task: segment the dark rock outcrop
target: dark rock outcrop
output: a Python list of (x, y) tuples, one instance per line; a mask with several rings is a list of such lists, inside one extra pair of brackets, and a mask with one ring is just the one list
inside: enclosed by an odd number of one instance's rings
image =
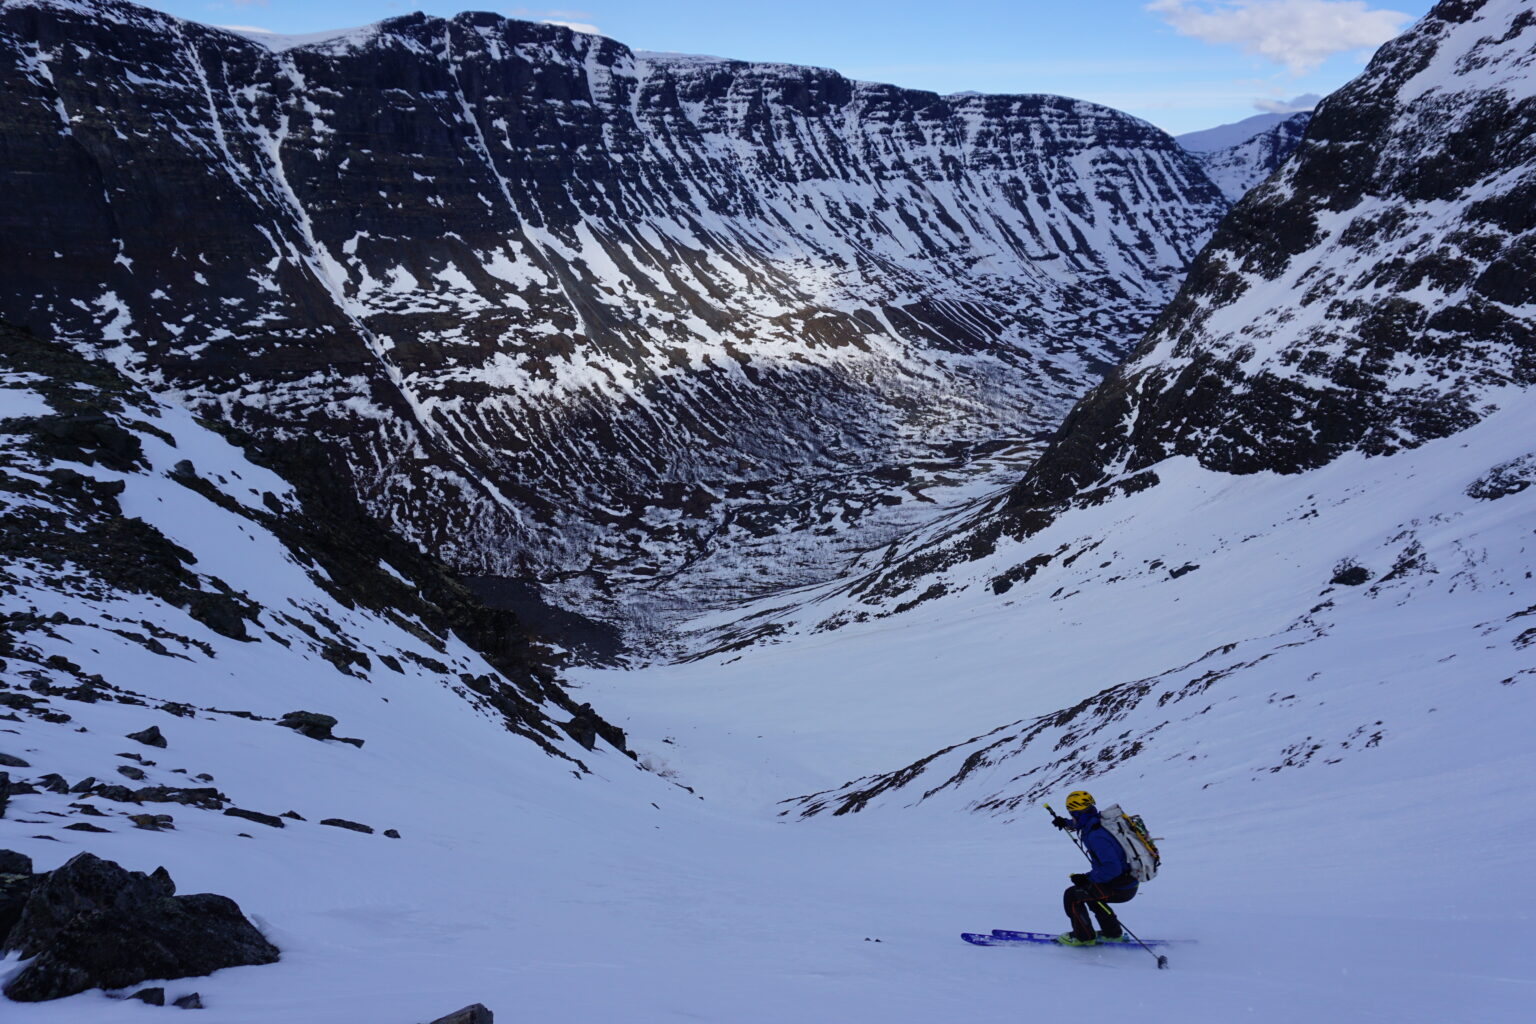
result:
[(163, 868), (149, 875), (125, 870), (118, 865), (83, 852), (54, 871), (41, 876), (42, 882), (29, 900), (19, 921), (0, 943), (0, 952), (18, 951), (24, 959), (37, 956), (69, 922), (82, 913), (98, 911), (125, 913), (175, 895), (175, 885)]
[[(405, 627), (408, 641), (441, 650), (442, 639), (453, 633), (479, 652), (487, 665), (461, 695), (501, 716), (509, 730), (537, 743), (548, 753), (566, 758), (548, 707), (574, 708), (557, 681), (550, 652), (531, 636), (513, 612), (481, 606), (443, 566), (365, 515), (327, 462), (303, 444), (263, 446), (235, 430), (223, 428), (223, 438), (243, 449), (245, 460), (288, 479), (294, 490), (282, 500), (268, 493), (261, 504), (241, 503), (201, 476), (178, 481), (194, 493), (187, 502), (242, 519), (242, 529), (267, 531), (301, 566), (312, 567), (314, 580), (339, 607), (361, 609)], [(43, 565), (54, 584), (76, 596), (149, 594), (215, 630), (247, 642), (269, 642), (274, 622), (253, 631), (211, 611), (210, 600), (238, 610), (241, 623), (256, 624), (264, 609), (222, 580), (196, 571), (196, 557), (142, 519), (125, 515), (118, 501), (122, 481), (97, 480), (49, 461), (15, 420), (0, 420), (0, 443), (16, 457), (0, 470), (0, 489), (21, 499), (0, 505), (0, 589), (16, 584), (21, 565)], [(145, 435), (155, 435), (164, 407), (113, 368), (0, 323), (0, 363), (10, 387), (25, 379), (25, 388), (57, 410), (94, 409)], [(34, 682), (26, 693), (0, 689), (0, 705), (49, 722), (68, 722), (71, 716), (50, 707), (50, 700), (111, 701), (143, 706), (145, 698), (81, 667), (25, 638), (62, 624), (64, 616), (21, 613), (0, 617), (0, 654), (29, 671), (68, 676), (65, 682)], [(296, 636), (274, 641), (323, 652), (353, 650), (353, 657), (326, 658), (339, 671), (355, 675), (369, 670), (335, 620), (324, 614), (312, 625), (284, 619)], [(129, 629), (109, 617), (89, 624), (134, 641), (156, 655), (169, 656), (173, 644), (195, 659), (213, 656), (208, 643), (146, 622)], [(220, 794), (155, 787), (100, 786), (95, 778), (79, 781), (74, 790), (124, 802), (169, 800), (219, 808)], [(190, 705), (165, 702), (158, 709), (183, 718), (199, 713)], [(165, 739), (157, 726), (134, 733), (135, 741)], [(421, 667), (448, 673), (446, 664), (416, 655)], [(251, 715), (209, 708), (211, 714)]]
[(434, 1020), (431, 1024), (493, 1024), (494, 1017), (492, 1012), (482, 1004), (476, 1003)]
[(362, 739), (334, 736), (331, 730), (337, 725), (337, 720), (332, 716), (306, 711), (293, 711), (283, 715), (277, 724), (283, 727), (291, 729), (311, 738), (319, 740), (333, 740), (353, 745), (360, 748), (365, 744)]
[(32, 891), (38, 883), (34, 875), (30, 858), (14, 851), (0, 849), (0, 952), (3, 952), (5, 939), (15, 925)]
[(153, 831), (175, 830), (173, 815), (165, 814), (152, 814), (142, 813), (128, 815), (129, 820), (138, 828)]
[(286, 824), (282, 817), (239, 808), (226, 808), (223, 813), (228, 816), (238, 817), (275, 828), (284, 828)]
[(291, 729), (311, 738), (321, 740), (335, 739), (331, 731), (337, 724), (337, 719), (332, 716), (306, 711), (291, 711), (283, 715), (277, 724), (283, 727)]
[(608, 722), (595, 711), (590, 703), (584, 703), (577, 708), (573, 718), (561, 726), (587, 750), (593, 750), (599, 736), (615, 748), (633, 758), (638, 756), (627, 748), (625, 730)]
[[(28, 889), (22, 908), (0, 942), (0, 951), (18, 951), (23, 959), (35, 958), (6, 985), (5, 996), (23, 1002), (59, 998), (92, 988), (123, 989), (148, 979), (201, 976), (226, 967), (275, 963), (280, 953), (247, 921), (233, 901), (215, 894), (175, 895), (175, 886), (163, 868), (149, 875), (129, 871), (84, 852), (51, 873), (27, 877)], [(0, 876), (0, 921), (4, 920), (5, 876)]]

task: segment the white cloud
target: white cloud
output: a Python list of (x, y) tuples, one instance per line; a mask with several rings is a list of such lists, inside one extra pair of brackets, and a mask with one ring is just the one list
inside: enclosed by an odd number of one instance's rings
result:
[(540, 23), (561, 26), (581, 33), (598, 35), (602, 34), (599, 28), (590, 22), (591, 14), (585, 11), (557, 9), (532, 9), (525, 7), (518, 7), (507, 11), (508, 16), (521, 19), (536, 21)]
[(1399, 33), (1412, 18), (1410, 14), (1386, 9), (1371, 9), (1365, 0), (1153, 0), (1145, 6), (1181, 34), (1214, 44), (1239, 46), (1244, 51), (1284, 64), (1294, 75), (1311, 71), (1333, 54), (1377, 47)]
[(1323, 97), (1315, 93), (1306, 93), (1288, 100), (1279, 100), (1268, 98), (1261, 98), (1254, 101), (1254, 107), (1262, 112), (1288, 114), (1313, 110)]
[(553, 19), (541, 19), (542, 24), (554, 25), (564, 27), (580, 33), (600, 35), (600, 30), (594, 24)]

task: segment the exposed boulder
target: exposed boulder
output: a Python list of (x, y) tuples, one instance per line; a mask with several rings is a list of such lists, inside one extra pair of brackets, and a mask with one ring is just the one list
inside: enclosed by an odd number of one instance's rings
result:
[(345, 819), (335, 818), (329, 818), (321, 820), (320, 824), (342, 828), (368, 834), (373, 834), (374, 830), (372, 827), (359, 823)]
[(126, 738), (134, 740), (145, 745), (161, 748), (167, 747), (167, 741), (161, 733), (157, 726), (150, 727), (138, 732), (127, 734)]
[(142, 445), (138, 437), (103, 412), (93, 410), (74, 414), (59, 414), (25, 418), (11, 422), (10, 432), (31, 434), (34, 445), (52, 457), (89, 464), (97, 464), (123, 472), (129, 472), (143, 464)]
[(162, 867), (151, 874), (125, 871), (119, 865), (82, 852), (53, 872), (40, 876), (42, 884), (29, 900), (18, 922), (0, 946), (0, 953), (19, 951), (24, 959), (38, 955), (68, 922), (81, 913), (98, 910), (125, 911), (175, 894), (174, 884)]
[(16, 923), (26, 902), (37, 882), (37, 878), (33, 875), (31, 858), (9, 850), (0, 850), (0, 945)]
[(1370, 570), (1361, 565), (1350, 560), (1346, 560), (1338, 565), (1329, 581), (1332, 585), (1353, 586), (1358, 586), (1368, 582), (1371, 578)]
[(141, 813), (128, 816), (137, 828), (154, 831), (174, 830), (174, 818), (168, 814), (153, 814)]
[(223, 813), (228, 816), (234, 816), (276, 828), (285, 828), (285, 823), (281, 817), (245, 809), (232, 807), (225, 809)]
[(338, 720), (332, 716), (306, 711), (292, 711), (283, 715), (278, 724), (283, 727), (292, 729), (312, 738), (319, 739), (332, 739), (331, 730), (338, 724)]
[(593, 709), (590, 703), (584, 703), (578, 707), (572, 719), (568, 722), (562, 724), (562, 728), (587, 750), (594, 750), (597, 738), (602, 738), (615, 748), (634, 759), (636, 755), (627, 748), (627, 738), (624, 730), (606, 721)]
[(306, 736), (319, 740), (336, 740), (362, 748), (364, 741), (360, 739), (340, 737), (332, 734), (332, 730), (337, 724), (337, 719), (328, 715), (305, 711), (294, 711), (284, 714), (277, 724), (283, 727), (292, 729)]
[(122, 989), (147, 980), (200, 976), (227, 967), (277, 962), (280, 952), (247, 921), (233, 900), (214, 894), (175, 895), (175, 885), (162, 867), (148, 876), (83, 852), (55, 871), (35, 878), (22, 910), (0, 949), (20, 952), (23, 959), (35, 957), (6, 987), (3, 994), (16, 1001), (38, 1001), (68, 996), (91, 988)]

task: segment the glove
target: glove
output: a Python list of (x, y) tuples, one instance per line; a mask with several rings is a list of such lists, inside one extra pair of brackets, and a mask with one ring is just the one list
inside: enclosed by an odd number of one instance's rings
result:
[(1052, 824), (1059, 829), (1066, 831), (1074, 829), (1074, 823), (1071, 819), (1060, 816), (1055, 816), (1052, 820)]
[(1090, 880), (1088, 874), (1079, 873), (1070, 875), (1070, 879), (1074, 885), (1081, 887), (1086, 888), (1090, 885)]

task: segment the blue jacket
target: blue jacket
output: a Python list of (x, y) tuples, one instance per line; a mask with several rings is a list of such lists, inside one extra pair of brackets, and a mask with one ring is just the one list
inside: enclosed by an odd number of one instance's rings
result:
[(1091, 882), (1104, 885), (1126, 876), (1122, 883), (1116, 889), (1135, 889), (1139, 883), (1128, 874), (1129, 866), (1119, 842), (1102, 827), (1100, 815), (1096, 808), (1091, 807), (1071, 814), (1075, 826), (1092, 861), (1092, 866), (1087, 875)]

